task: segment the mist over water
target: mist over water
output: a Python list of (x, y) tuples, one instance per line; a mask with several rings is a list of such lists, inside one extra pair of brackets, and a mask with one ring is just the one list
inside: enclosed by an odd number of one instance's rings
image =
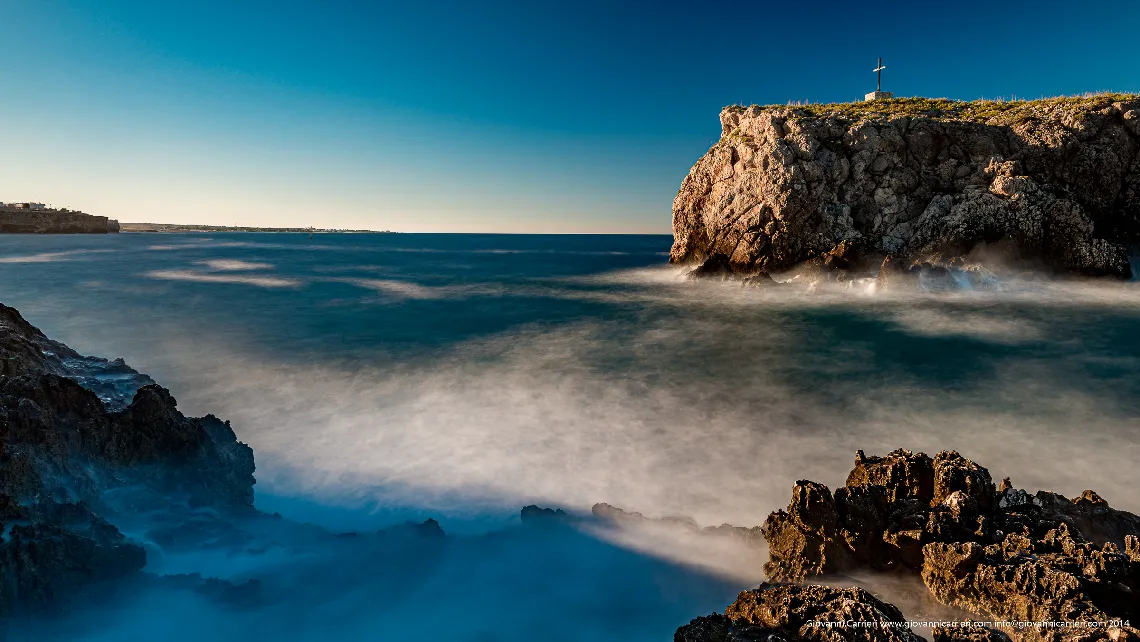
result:
[(690, 282), (665, 263), (669, 237), (393, 236), (235, 234), (42, 238), (0, 237), (0, 301), (16, 307), (49, 335), (87, 354), (121, 357), (172, 390), (184, 413), (225, 417), (257, 456), (258, 508), (332, 529), (364, 532), (434, 516), (453, 537), (440, 544), (329, 543), (290, 526), (265, 537), (284, 543), (270, 553), (236, 558), (206, 551), (154, 556), (152, 570), (261, 579), (270, 604), (238, 612), (159, 590), (103, 615), (90, 640), (181, 632), (189, 640), (216, 625), (217, 639), (243, 639), (269, 625), (284, 639), (536, 639), (667, 639), (677, 625), (729, 603), (737, 590), (760, 583), (765, 553), (730, 539), (700, 536), (683, 527), (616, 528), (587, 520), (574, 527), (518, 525), (518, 508), (532, 502), (584, 515), (599, 501), (654, 517), (684, 516), (706, 525), (759, 525), (770, 511), (785, 506), (796, 479), (842, 484), (858, 449), (880, 454), (900, 446), (927, 452), (954, 448), (1020, 487), (1074, 495), (1092, 487), (1116, 507), (1140, 512), (1140, 287), (1130, 284), (1009, 277), (989, 291), (888, 293), (863, 290), (746, 289), (732, 282)]

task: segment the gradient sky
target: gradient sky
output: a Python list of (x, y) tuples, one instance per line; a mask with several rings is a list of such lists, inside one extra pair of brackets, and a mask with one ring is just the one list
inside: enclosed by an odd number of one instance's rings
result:
[(129, 221), (366, 228), (405, 231), (558, 232), (670, 232), (670, 204), (689, 166), (719, 137), (718, 112), (725, 104), (852, 100), (873, 89), (876, 57), (885, 58), (884, 89), (903, 95), (961, 98), (1058, 95), (1101, 90), (1140, 91), (1139, 2), (1098, 2), (1096, 11), (1076, 2), (725, 2), (457, 2), (238, 1), (0, 0), (0, 145), (0, 201), (36, 200)]

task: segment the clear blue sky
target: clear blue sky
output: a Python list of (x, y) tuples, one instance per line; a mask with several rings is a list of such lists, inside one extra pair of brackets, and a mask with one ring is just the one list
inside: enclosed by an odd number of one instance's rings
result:
[(1012, 2), (573, 2), (432, 2), (256, 1), (0, 0), (0, 200), (40, 200), (132, 221), (382, 228), (405, 231), (596, 232), (669, 232), (671, 201), (684, 174), (719, 135), (718, 111), (726, 104), (851, 100), (874, 88), (872, 69), (879, 55), (887, 65), (883, 88), (901, 94), (961, 98), (1056, 95), (1101, 90), (1140, 91), (1140, 3)]

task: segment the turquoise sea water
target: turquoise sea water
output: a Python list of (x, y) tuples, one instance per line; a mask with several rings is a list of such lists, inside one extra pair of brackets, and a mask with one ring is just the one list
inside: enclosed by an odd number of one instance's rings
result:
[[(15, 307), (50, 336), (88, 354), (119, 357), (171, 389), (184, 412), (224, 416), (257, 454), (258, 507), (332, 529), (370, 529), (430, 516), (463, 540), (449, 568), (464, 568), (464, 583), (437, 569), (434, 599), (457, 604), (479, 591), (478, 608), (454, 606), (446, 637), (471, 640), (526, 639), (527, 624), (569, 609), (572, 620), (546, 639), (667, 639), (677, 625), (728, 602), (736, 590), (760, 582), (763, 554), (671, 532), (562, 534), (546, 543), (517, 534), (518, 508), (531, 502), (586, 514), (599, 501), (655, 516), (684, 515), (703, 525), (755, 525), (784, 503), (797, 478), (841, 484), (857, 450), (955, 448), (1021, 487), (1075, 495), (1091, 487), (1119, 508), (1140, 509), (1140, 292), (1135, 284), (1045, 280), (1025, 275), (1005, 277), (993, 290), (957, 292), (881, 292), (868, 287), (747, 289), (734, 282), (691, 282), (667, 262), (669, 236), (389, 235), (123, 234), (107, 236), (0, 236), (0, 301)], [(412, 625), (439, 602), (385, 595), (391, 610), (343, 616), (344, 628), (294, 623), (285, 638), (425, 639)], [(288, 561), (228, 564), (205, 560), (170, 560), (173, 570), (258, 575), (271, 585)], [(235, 640), (264, 623), (252, 615), (214, 615), (230, 622)], [(529, 614), (508, 627), (503, 617), (522, 604)], [(353, 580), (354, 593), (374, 590), (368, 582)]]

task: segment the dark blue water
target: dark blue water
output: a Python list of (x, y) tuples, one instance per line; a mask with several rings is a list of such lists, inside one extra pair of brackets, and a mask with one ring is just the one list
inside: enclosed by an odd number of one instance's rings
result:
[[(601, 305), (550, 296), (545, 290), (562, 278), (663, 263), (672, 239), (666, 236), (342, 235), (255, 234), (171, 235), (126, 234), (105, 236), (9, 237), (0, 239), (0, 249), (9, 261), (29, 261), (1, 264), (8, 279), (5, 294), (14, 301), (34, 292), (75, 301), (76, 307), (128, 309), (145, 315), (140, 321), (153, 322), (178, 316), (185, 330), (244, 334), (265, 349), (289, 354), (311, 350), (325, 357), (364, 354), (372, 349), (397, 350), (431, 349), (533, 323), (561, 323), (578, 317), (605, 314)], [(212, 268), (210, 260), (255, 263), (253, 269)], [(274, 324), (269, 332), (260, 322)], [(259, 277), (278, 280), (258, 283)]]
[[(784, 502), (797, 478), (841, 484), (857, 450), (955, 448), (1021, 487), (1075, 494), (1092, 487), (1117, 508), (1140, 509), (1140, 292), (1137, 285), (1008, 277), (996, 289), (974, 292), (881, 292), (872, 288), (752, 290), (731, 282), (690, 282), (666, 262), (671, 238), (664, 236), (413, 235), (123, 234), (108, 236), (0, 236), (0, 297), (49, 334), (84, 353), (124, 358), (171, 389), (185, 412), (222, 415), (257, 453), (258, 507), (336, 529), (376, 528), (411, 518), (436, 517), (448, 532), (471, 537), (448, 569), (467, 569), (490, 590), (476, 609), (447, 611), (472, 623), (446, 629), (456, 640), (527, 639), (525, 631), (502, 634), (495, 617), (524, 602), (540, 620), (561, 608), (546, 571), (503, 579), (497, 567), (550, 569), (575, 597), (574, 623), (549, 639), (667, 639), (673, 628), (761, 579), (762, 555), (673, 533), (572, 536), (548, 547), (529, 539), (500, 547), (478, 537), (517, 527), (517, 508), (533, 502), (580, 512), (602, 501), (655, 516), (686, 515), (703, 524), (756, 524)], [(445, 591), (341, 629), (296, 626), (295, 639), (360, 638), (383, 629), (389, 639), (429, 639), (402, 628), (444, 602), (463, 600)], [(289, 566), (255, 566), (268, 582)], [(258, 621), (233, 619), (236, 640)], [(447, 572), (431, 586), (456, 586)], [(228, 565), (200, 562), (220, 574)], [(572, 571), (557, 559), (578, 559)]]

